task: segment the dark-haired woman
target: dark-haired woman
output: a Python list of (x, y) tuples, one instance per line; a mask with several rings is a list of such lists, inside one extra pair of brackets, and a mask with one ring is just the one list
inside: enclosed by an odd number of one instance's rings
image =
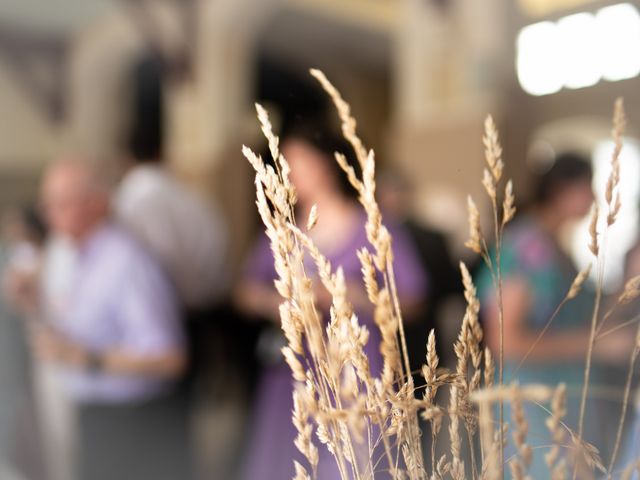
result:
[[(329, 134), (312, 129), (291, 132), (283, 141), (282, 150), (291, 167), (291, 180), (298, 191), (297, 218), (306, 219), (313, 204), (317, 204), (319, 215), (318, 223), (310, 233), (313, 239), (335, 268), (342, 265), (349, 290), (350, 298), (361, 322), (369, 326), (370, 334), (367, 351), (373, 375), (377, 375), (381, 370), (382, 360), (379, 353), (380, 333), (371, 318), (371, 310), (362, 286), (360, 266), (356, 251), (367, 244), (364, 228), (365, 218), (333, 158), (333, 152), (337, 150), (348, 155), (349, 147)], [(265, 368), (258, 389), (247, 459), (244, 470), (243, 480), (280, 480), (294, 477), (294, 459), (305, 465), (304, 459), (294, 446), (295, 430), (291, 422), (293, 381), (290, 370), (275, 347), (276, 361)], [(267, 317), (279, 326), (278, 306), (281, 301), (272, 285), (275, 274), (272, 257), (267, 240), (263, 237), (250, 258), (247, 275), (237, 294), (238, 303), (246, 312)], [(411, 244), (407, 237), (398, 228), (390, 228), (394, 241), (394, 264), (401, 303), (406, 307), (419, 304), (425, 284), (425, 278)], [(320, 459), (317, 478), (324, 480), (340, 478), (334, 461), (324, 446), (320, 446)], [(320, 300), (320, 308), (326, 309), (324, 317), (328, 312), (328, 302)], [(316, 270), (310, 265), (309, 275)]]
[[(571, 429), (577, 429), (590, 325), (594, 303), (592, 290), (586, 284), (578, 296), (562, 307), (544, 335), (539, 336), (568, 292), (577, 272), (573, 263), (561, 246), (560, 237), (565, 226), (587, 214), (593, 201), (592, 184), (592, 170), (588, 161), (577, 155), (565, 154), (557, 158), (552, 168), (539, 178), (533, 205), (505, 230), (501, 251), (501, 258), (504, 324), (504, 383), (544, 384), (554, 388), (561, 383), (567, 384), (567, 416), (564, 421)], [(608, 428), (606, 423), (612, 423), (605, 410), (607, 403), (598, 398), (598, 392), (604, 381), (600, 360), (613, 359), (622, 345), (619, 337), (612, 336), (598, 343), (597, 358), (591, 372), (591, 391), (584, 424), (586, 440), (599, 446), (605, 445)], [(528, 473), (533, 478), (548, 478), (550, 474), (544, 458), (549, 448), (553, 443), (545, 423), (548, 413), (538, 405), (525, 403), (525, 412), (529, 426), (528, 442), (533, 448), (533, 461)], [(500, 345), (497, 297), (489, 270), (485, 267), (479, 274), (478, 283), (486, 326), (486, 339), (497, 360)], [(566, 457), (568, 468), (573, 466), (565, 449), (560, 453)], [(505, 422), (510, 423), (510, 410), (505, 408)]]

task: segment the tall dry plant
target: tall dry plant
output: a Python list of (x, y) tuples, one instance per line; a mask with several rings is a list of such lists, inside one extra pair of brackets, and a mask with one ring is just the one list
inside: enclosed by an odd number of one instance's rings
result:
[[(614, 330), (600, 332), (611, 311), (599, 322), (599, 298), (594, 308), (578, 432), (571, 431), (563, 421), (566, 411), (566, 386), (504, 385), (504, 324), (502, 301), (501, 245), (505, 226), (516, 215), (512, 182), (503, 178), (504, 164), (496, 127), (491, 116), (485, 122), (484, 146), (486, 163), (482, 183), (492, 205), (495, 259), (491, 258), (487, 241), (480, 227), (480, 214), (473, 199), (468, 197), (470, 238), (465, 245), (483, 258), (490, 270), (497, 294), (500, 336), (497, 367), (497, 385), (493, 384), (497, 365), (490, 351), (482, 347), (483, 333), (477, 317), (481, 306), (471, 276), (463, 263), (459, 264), (467, 307), (454, 348), (457, 361), (454, 372), (440, 368), (433, 331), (428, 334), (426, 362), (420, 370), (425, 383), (422, 397), (416, 399), (394, 273), (392, 238), (384, 223), (375, 195), (375, 156), (357, 136), (357, 125), (346, 102), (320, 70), (310, 70), (335, 103), (343, 134), (354, 150), (362, 173), (359, 177), (340, 152), (334, 156), (356, 192), (366, 215), (365, 228), (369, 245), (356, 252), (362, 267), (362, 283), (372, 307), (374, 321), (381, 334), (382, 372), (374, 376), (364, 349), (370, 338), (368, 328), (361, 324), (350, 302), (342, 267), (331, 265), (308, 234), (323, 213), (313, 207), (303, 230), (295, 218), (296, 191), (289, 179), (290, 167), (281, 152), (266, 110), (256, 104), (257, 114), (273, 160), (273, 167), (246, 146), (242, 151), (255, 170), (256, 204), (271, 245), (277, 277), (275, 287), (282, 298), (280, 317), (287, 345), (281, 350), (295, 381), (292, 420), (297, 432), (295, 445), (307, 462), (294, 464), (295, 480), (316, 479), (321, 447), (332, 455), (342, 479), (371, 480), (383, 471), (395, 480), (496, 479), (504, 478), (507, 429), (503, 406), (508, 402), (512, 408), (511, 435), (516, 452), (507, 462), (513, 478), (526, 478), (534, 446), (528, 444), (528, 422), (522, 405), (528, 401), (549, 412), (546, 424), (552, 439), (545, 457), (551, 479), (566, 479), (568, 442), (584, 461), (574, 463), (574, 477), (579, 468), (606, 470), (611, 478), (617, 454), (629, 396), (633, 368), (640, 352), (640, 340), (632, 354), (616, 445), (608, 470), (602, 467), (597, 451), (582, 439), (582, 428), (593, 346), (598, 338)], [(607, 189), (607, 227), (614, 223), (620, 207), (619, 162), (624, 114), (619, 100), (614, 117), (614, 137), (616, 142)], [(530, 354), (564, 304), (576, 296), (589, 274), (588, 268), (578, 274), (566, 296), (524, 358)], [(431, 425), (430, 469), (424, 464), (418, 415)], [(316, 305), (315, 277), (332, 298), (327, 319)], [(598, 211), (594, 209), (589, 247), (597, 258), (601, 250), (597, 225)], [(628, 283), (618, 302), (623, 304), (640, 295), (640, 277)], [(436, 444), (441, 437), (448, 437), (450, 452), (437, 459)], [(449, 390), (449, 405), (437, 405), (436, 394), (443, 387)], [(463, 456), (463, 429), (468, 446), (469, 458)], [(636, 464), (630, 465), (623, 476), (630, 475)], [(315, 272), (307, 273), (309, 258)], [(492, 417), (497, 405), (498, 419)], [(476, 458), (476, 440), (480, 456)], [(603, 267), (599, 259), (599, 275)]]
[[(495, 263), (491, 258), (487, 242), (480, 228), (480, 217), (478, 209), (472, 197), (468, 196), (468, 203), (470, 238), (464, 245), (482, 257), (489, 270), (497, 295), (498, 324), (499, 332), (498, 384), (501, 388), (504, 382), (504, 314), (502, 294), (502, 275), (501, 262), (502, 242), (504, 229), (508, 222), (512, 220), (516, 213), (513, 189), (511, 180), (507, 181), (504, 190), (504, 198), (501, 211), (498, 201), (498, 189), (501, 185), (504, 167), (502, 156), (502, 150), (498, 137), (498, 133), (492, 117), (488, 116), (485, 121), (485, 132), (483, 139), (485, 150), (485, 158), (487, 165), (483, 171), (482, 184), (490, 200), (493, 214), (493, 233), (495, 241)], [(498, 428), (500, 458), (499, 467), (502, 473), (504, 454), (504, 434), (502, 428)], [(499, 398), (499, 414), (498, 425), (504, 425), (504, 408), (503, 399)]]

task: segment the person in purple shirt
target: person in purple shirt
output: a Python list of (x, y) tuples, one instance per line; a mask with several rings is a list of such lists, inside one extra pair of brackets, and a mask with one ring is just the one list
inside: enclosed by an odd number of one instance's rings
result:
[[(356, 201), (351, 187), (333, 158), (333, 152), (338, 151), (347, 155), (355, 167), (350, 146), (322, 127), (313, 125), (301, 126), (285, 135), (281, 149), (291, 168), (291, 179), (297, 190), (298, 201), (296, 214), (299, 219), (307, 219), (313, 204), (317, 204), (319, 216), (318, 223), (309, 234), (334, 267), (342, 266), (349, 291), (349, 297), (361, 323), (366, 324), (371, 334), (366, 349), (373, 375), (379, 375), (382, 369), (382, 358), (380, 354), (381, 333), (373, 321), (372, 307), (367, 298), (362, 282), (361, 266), (356, 251), (368, 244), (364, 227), (366, 216)], [(250, 256), (244, 278), (236, 292), (236, 304), (247, 314), (268, 319), (275, 326), (270, 336), (264, 336), (259, 345), (270, 352), (271, 363), (265, 366), (258, 386), (245, 461), (241, 475), (242, 480), (280, 480), (294, 477), (294, 460), (305, 463), (304, 459), (293, 444), (296, 432), (291, 420), (293, 405), (293, 381), (291, 372), (279, 351), (285, 339), (276, 337), (280, 324), (278, 306), (281, 301), (272, 283), (276, 276), (273, 259), (266, 237), (263, 237)], [(426, 287), (426, 275), (421, 269), (416, 251), (406, 232), (397, 226), (388, 225), (393, 238), (394, 262), (399, 297), (405, 314), (420, 307)], [(318, 444), (320, 455), (317, 478), (321, 480), (333, 480), (340, 477), (334, 459), (323, 445)], [(330, 300), (319, 286), (317, 292), (319, 307), (327, 319)], [(380, 464), (376, 470), (376, 478), (386, 478), (387, 466)], [(311, 258), (306, 258), (307, 273), (313, 277), (316, 271)], [(424, 331), (424, 343), (429, 332)]]
[(79, 259), (67, 308), (52, 319), (43, 311), (43, 321), (33, 334), (33, 348), (40, 358), (57, 364), (63, 372), (67, 391), (78, 411), (79, 447), (79, 475), (80, 480), (187, 479), (192, 476), (188, 457), (186, 419), (178, 382), (187, 364), (181, 320), (173, 287), (157, 263), (126, 233), (109, 220), (109, 189), (88, 163), (77, 160), (63, 160), (53, 164), (45, 173), (41, 194), (47, 220), (53, 232), (72, 240)]

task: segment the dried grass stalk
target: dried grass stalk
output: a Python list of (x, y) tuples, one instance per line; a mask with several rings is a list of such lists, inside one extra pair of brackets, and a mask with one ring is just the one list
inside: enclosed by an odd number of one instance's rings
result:
[(626, 282), (625, 287), (622, 294), (618, 297), (618, 303), (622, 304), (626, 304), (630, 303), (640, 296), (640, 275), (639, 275), (632, 278)]
[(605, 199), (608, 207), (607, 226), (612, 226), (615, 222), (621, 206), (620, 195), (618, 190), (620, 178), (620, 168), (619, 157), (623, 146), (622, 139), (626, 122), (623, 102), (621, 98), (617, 98), (614, 107), (612, 136), (614, 141), (614, 150), (611, 160), (611, 171), (606, 184)]
[(599, 251), (598, 233), (597, 229), (599, 209), (595, 202), (592, 207), (589, 227), (590, 241), (588, 246), (590, 250), (595, 257), (598, 257)]
[(480, 215), (476, 205), (471, 196), (467, 196), (468, 218), (470, 237), (465, 244), (466, 247), (478, 254), (483, 254), (483, 238), (480, 226)]
[(512, 417), (515, 427), (512, 434), (514, 444), (518, 450), (518, 454), (510, 463), (511, 471), (514, 479), (523, 479), (527, 478), (526, 473), (532, 461), (532, 448), (527, 444), (528, 424), (525, 415), (522, 400), (518, 386), (515, 384), (511, 386), (512, 392), (511, 408), (512, 412)]
[[(470, 228), (472, 232), (472, 240), (466, 244), (473, 250), (479, 252), (491, 273), (493, 282), (497, 292), (499, 340), (498, 365), (498, 384), (503, 386), (504, 376), (504, 326), (502, 292), (501, 248), (504, 229), (506, 225), (515, 215), (515, 203), (512, 184), (509, 179), (505, 188), (505, 198), (503, 202), (503, 209), (501, 217), (498, 206), (497, 189), (502, 176), (504, 167), (502, 159), (502, 149), (499, 142), (497, 129), (492, 117), (488, 116), (485, 121), (485, 132), (483, 138), (487, 168), (484, 169), (482, 183), (492, 204), (495, 244), (495, 266), (489, 255), (485, 242), (481, 240), (479, 250), (473, 240), (476, 229), (475, 224), (480, 222), (471, 215), (471, 208), (472, 202), (470, 202)], [(504, 454), (504, 439), (503, 430), (500, 426), (498, 432), (500, 439), (500, 454), (501, 460), (499, 464), (502, 473)], [(503, 402), (499, 398), (499, 426), (504, 424)]]
[(588, 277), (590, 273), (592, 268), (592, 264), (589, 264), (586, 268), (579, 272), (573, 281), (569, 290), (566, 297), (569, 300), (575, 298), (580, 292), (584, 283)]
[(628, 405), (630, 397), (631, 387), (634, 369), (638, 356), (640, 353), (640, 326), (637, 330), (635, 344), (629, 360), (629, 365), (623, 398), (623, 402), (618, 425), (614, 447), (612, 455), (607, 472), (607, 478), (611, 480), (621, 442)]
[[(295, 444), (306, 460), (306, 466), (294, 461), (295, 480), (316, 479), (319, 455), (313, 436), (333, 455), (342, 479), (373, 480), (383, 461), (395, 480), (465, 479), (465, 463), (475, 478), (496, 479), (503, 477), (505, 423), (502, 417), (502, 402), (511, 402), (514, 428), (512, 436), (519, 455), (510, 463), (514, 478), (526, 478), (533, 451), (527, 441), (528, 425), (522, 402), (551, 403), (551, 411), (546, 423), (554, 441), (545, 457), (552, 479), (563, 480), (568, 469), (560, 448), (566, 443), (566, 426), (561, 422), (566, 412), (566, 389), (563, 384), (555, 389), (541, 385), (503, 385), (504, 342), (500, 256), (503, 230), (516, 214), (512, 180), (504, 180), (504, 164), (496, 126), (491, 116), (486, 119), (483, 140), (486, 164), (482, 181), (493, 207), (496, 259), (492, 262), (480, 225), (480, 215), (473, 199), (468, 197), (470, 239), (464, 244), (485, 259), (498, 293), (500, 344), (497, 385), (493, 385), (496, 367), (491, 351), (482, 348), (483, 332), (478, 320), (480, 305), (470, 272), (462, 262), (460, 268), (467, 307), (454, 348), (457, 359), (455, 373), (440, 368), (434, 330), (428, 334), (426, 361), (421, 370), (426, 386), (420, 399), (415, 398), (393, 269), (392, 238), (384, 225), (375, 194), (375, 158), (359, 138), (349, 106), (320, 70), (311, 72), (334, 101), (344, 134), (354, 150), (362, 171), (360, 178), (341, 153), (336, 153), (336, 160), (353, 186), (366, 213), (366, 233), (370, 246), (358, 250), (363, 283), (374, 313), (374, 321), (381, 334), (380, 350), (384, 369), (379, 377), (372, 376), (365, 350), (370, 331), (360, 324), (348, 299), (347, 285), (341, 267), (334, 268), (306, 233), (297, 227), (293, 209), (297, 196), (289, 179), (290, 167), (279, 150), (279, 138), (274, 134), (267, 111), (257, 104), (256, 111), (276, 167), (269, 166), (247, 146), (242, 148), (256, 175), (256, 205), (271, 244), (276, 274), (275, 287), (283, 299), (279, 312), (287, 345), (281, 350), (296, 382), (292, 419), (297, 432)], [(608, 210), (607, 225), (613, 224), (620, 208), (619, 181), (619, 156), (625, 119), (622, 103), (617, 101), (614, 116), (614, 150), (605, 198)], [(605, 471), (597, 451), (580, 437), (589, 374), (589, 353), (587, 362), (579, 433), (569, 431), (576, 458), (574, 477), (580, 469)], [(417, 413), (431, 424), (432, 443), (430, 476), (424, 469)], [(479, 426), (482, 454), (480, 465), (476, 464), (472, 449), (469, 463), (462, 456), (461, 422), (465, 428), (471, 447)], [(435, 444), (446, 416), (452, 452), (436, 461)], [(589, 247), (596, 258), (600, 252), (597, 208), (595, 204), (591, 216)], [(550, 323), (564, 303), (577, 296), (590, 272), (590, 267), (578, 274)], [(640, 297), (640, 279), (630, 279), (618, 300), (621, 305)], [(316, 306), (316, 287), (324, 288), (332, 298), (328, 318), (323, 318)], [(640, 336), (632, 355), (620, 426), (627, 411), (631, 372), (640, 351)], [(437, 405), (437, 391), (444, 385), (450, 386), (450, 405), (445, 407)], [(315, 205), (307, 216), (306, 231), (313, 229), (319, 217)], [(307, 276), (305, 258), (312, 259), (318, 280)], [(620, 428), (608, 472), (610, 479), (620, 441)], [(495, 424), (491, 412), (494, 405), (499, 404), (500, 418)], [(592, 319), (592, 335), (598, 319), (597, 305)], [(499, 209), (498, 192), (505, 192)]]
[(554, 480), (565, 477), (566, 467), (566, 462), (560, 456), (562, 446), (566, 436), (562, 420), (566, 414), (566, 384), (560, 384), (555, 391), (551, 403), (551, 414), (547, 419), (545, 423), (551, 434), (552, 441), (552, 445), (550, 449), (545, 455), (545, 460), (550, 471), (550, 477)]
[[(620, 206), (618, 187), (620, 175), (619, 156), (622, 146), (622, 137), (625, 123), (624, 110), (622, 100), (618, 99), (615, 104), (613, 120), (614, 126), (612, 133), (615, 145), (611, 161), (611, 173), (607, 182), (605, 197), (609, 212), (607, 219), (607, 230), (614, 223)], [(583, 445), (583, 429), (590, 378), (593, 350), (596, 339), (602, 294), (602, 280), (604, 269), (604, 258), (598, 258), (599, 262), (598, 280), (595, 303), (592, 317), (587, 355), (586, 358), (578, 424), (578, 444)], [(590, 228), (591, 240), (589, 246), (594, 256), (598, 257), (599, 249), (597, 235), (597, 223), (598, 211), (594, 203)], [(577, 462), (573, 471), (573, 479), (577, 479)]]

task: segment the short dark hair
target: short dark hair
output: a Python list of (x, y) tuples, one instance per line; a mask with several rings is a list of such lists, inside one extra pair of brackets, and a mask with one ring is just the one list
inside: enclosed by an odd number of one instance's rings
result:
[(534, 202), (537, 204), (544, 204), (548, 202), (560, 191), (565, 187), (569, 185), (584, 181), (591, 182), (593, 175), (593, 169), (588, 157), (582, 154), (574, 152), (564, 152), (556, 157), (551, 167), (539, 176), (534, 193)]
[(153, 54), (146, 54), (135, 62), (131, 71), (132, 100), (131, 105), (131, 121), (130, 128), (127, 134), (126, 145), (127, 152), (136, 163), (143, 163), (161, 161), (164, 155), (164, 101), (163, 97), (164, 81), (164, 70), (162, 60)]

